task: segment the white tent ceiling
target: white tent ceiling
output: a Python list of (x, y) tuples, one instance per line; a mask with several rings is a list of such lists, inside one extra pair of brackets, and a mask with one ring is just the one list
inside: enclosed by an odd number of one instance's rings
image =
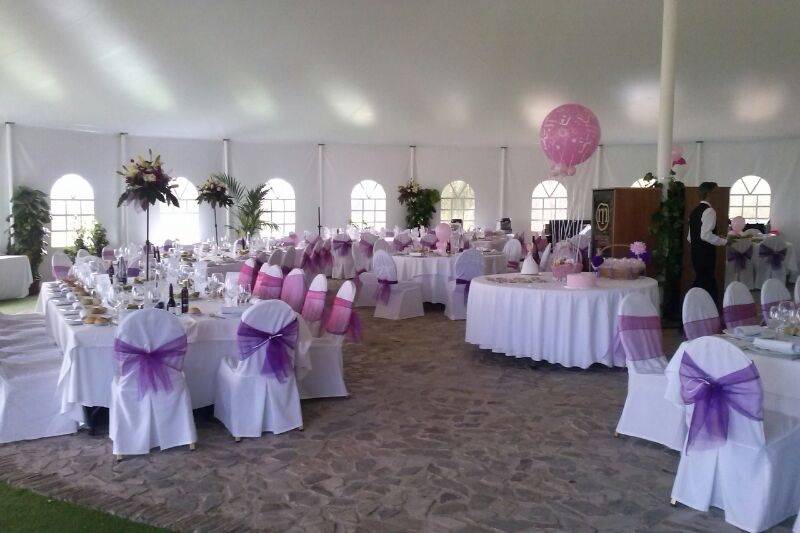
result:
[[(654, 142), (657, 122), (661, 2), (649, 0), (451, 0), (347, 0), (237, 1), (163, 0), (109, 1), (87, 0), (0, 0), (0, 118), (24, 124), (107, 132), (127, 131), (133, 134), (264, 141), (286, 141), (490, 145), (535, 143), (539, 123), (550, 108), (570, 100), (592, 107), (601, 121), (604, 143)], [(680, 5), (675, 129), (678, 140), (745, 139), (800, 136), (800, 2), (772, 0), (681, 1)]]

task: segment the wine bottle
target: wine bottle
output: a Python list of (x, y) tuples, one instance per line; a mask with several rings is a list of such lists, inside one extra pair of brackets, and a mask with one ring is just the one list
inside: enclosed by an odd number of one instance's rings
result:
[(176, 308), (176, 303), (174, 297), (174, 293), (173, 286), (170, 282), (169, 289), (169, 298), (167, 304), (167, 311), (174, 313), (174, 312)]
[(115, 280), (114, 278), (115, 274), (114, 265), (113, 261), (111, 261), (107, 272), (109, 277), (110, 282), (113, 284)]
[(181, 291), (181, 314), (187, 314), (189, 310), (189, 294), (188, 287), (184, 286)]

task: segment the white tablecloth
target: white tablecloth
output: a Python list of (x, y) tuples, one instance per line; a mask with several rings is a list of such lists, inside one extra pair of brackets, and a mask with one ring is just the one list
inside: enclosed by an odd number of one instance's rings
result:
[[(416, 281), (421, 282), (423, 301), (443, 304), (447, 303), (448, 282), (454, 279), (454, 266), (458, 254), (449, 256), (430, 255), (419, 257), (404, 255), (394, 255), (393, 257), (397, 270), (398, 281)], [(484, 254), (485, 268), (485, 274), (505, 273), (507, 270), (505, 254)]]
[(472, 281), (469, 292), (466, 332), (466, 342), (497, 353), (558, 363), (568, 367), (586, 368), (595, 363), (613, 366), (608, 351), (613, 338), (620, 301), (629, 293), (640, 292), (648, 296), (658, 309), (659, 295), (657, 282), (651, 278), (625, 281), (600, 278), (595, 289), (567, 289), (562, 282), (555, 281), (550, 273), (542, 273), (538, 283), (497, 283), (490, 280), (497, 277), (521, 280), (519, 273), (476, 278)]
[[(43, 302), (47, 330), (64, 353), (58, 388), (63, 413), (80, 414), (80, 406), (108, 406), (111, 382), (114, 375), (114, 363), (113, 346), (117, 326), (68, 325), (61, 312), (50, 298), (49, 291), (43, 288), (40, 298)], [(198, 316), (186, 315), (180, 317), (188, 338), (188, 348), (184, 363), (184, 370), (193, 408), (203, 407), (213, 404), (217, 369), (221, 360), (227, 356), (238, 357), (236, 331), (240, 321), (239, 317), (213, 318), (207, 314), (212, 311), (220, 311), (221, 301), (191, 301), (192, 306), (199, 307), (204, 313)], [(300, 379), (312, 368), (307, 352), (298, 350), (295, 357), (295, 371)], [(311, 336), (305, 321), (298, 316), (300, 327), (300, 345), (308, 346)]]
[[(764, 405), (766, 409), (781, 412), (799, 419), (800, 416), (800, 362), (796, 356), (777, 354), (756, 348), (748, 340), (740, 340), (725, 336), (724, 337), (743, 349), (744, 354), (754, 362), (761, 378), (764, 395)], [(679, 347), (670, 361), (665, 371), (666, 376), (670, 380), (679, 379), (680, 357), (686, 349), (687, 342), (683, 342)]]
[(30, 265), (28, 257), (23, 255), (19, 256), (0, 255), (0, 300), (20, 298), (28, 296), (30, 286), (33, 281)]

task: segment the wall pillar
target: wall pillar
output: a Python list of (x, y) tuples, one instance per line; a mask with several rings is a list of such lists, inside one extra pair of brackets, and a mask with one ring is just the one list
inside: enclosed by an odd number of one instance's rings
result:
[(669, 179), (671, 167), (671, 155), (673, 135), (675, 76), (675, 63), (677, 31), (677, 0), (663, 0), (662, 39), (660, 75), (660, 94), (657, 159), (657, 178), (664, 180)]

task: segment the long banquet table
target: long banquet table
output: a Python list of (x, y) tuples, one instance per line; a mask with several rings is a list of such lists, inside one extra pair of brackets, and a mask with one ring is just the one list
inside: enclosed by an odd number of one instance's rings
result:
[(466, 342), (510, 356), (558, 363), (564, 366), (586, 368), (595, 363), (613, 366), (609, 348), (613, 339), (620, 302), (625, 295), (635, 292), (644, 293), (658, 309), (659, 295), (657, 283), (654, 279), (645, 277), (628, 281), (599, 278), (597, 287), (589, 289), (571, 289), (553, 278), (551, 272), (532, 276), (509, 274), (473, 278), (470, 286), (467, 311)]
[[(76, 420), (83, 421), (82, 406), (108, 407), (115, 362), (113, 347), (117, 326), (70, 325), (52, 298), (45, 285), (40, 295), (45, 315), (46, 328), (64, 354), (57, 390), (61, 403), (61, 412), (73, 416)], [(188, 337), (188, 348), (184, 363), (184, 370), (193, 408), (213, 405), (216, 375), (220, 361), (227, 356), (238, 357), (236, 333), (240, 320), (239, 316), (212, 317), (209, 313), (219, 314), (222, 304), (219, 300), (196, 300), (189, 305), (201, 308), (203, 315), (184, 315), (179, 317)], [(300, 327), (298, 349), (295, 355), (295, 370), (300, 380), (312, 366), (307, 351), (312, 336), (304, 320), (298, 316)]]
[[(393, 257), (399, 281), (419, 281), (422, 286), (423, 301), (434, 303), (447, 303), (448, 297), (448, 282), (454, 279), (454, 265), (459, 254), (444, 256), (429, 254), (422, 256), (413, 256), (405, 254), (395, 254)], [(507, 270), (505, 254), (499, 253), (484, 253), (484, 273), (489, 274), (505, 273)]]
[(29, 295), (29, 288), (33, 280), (30, 264), (28, 257), (24, 255), (0, 255), (0, 300), (23, 298)]

